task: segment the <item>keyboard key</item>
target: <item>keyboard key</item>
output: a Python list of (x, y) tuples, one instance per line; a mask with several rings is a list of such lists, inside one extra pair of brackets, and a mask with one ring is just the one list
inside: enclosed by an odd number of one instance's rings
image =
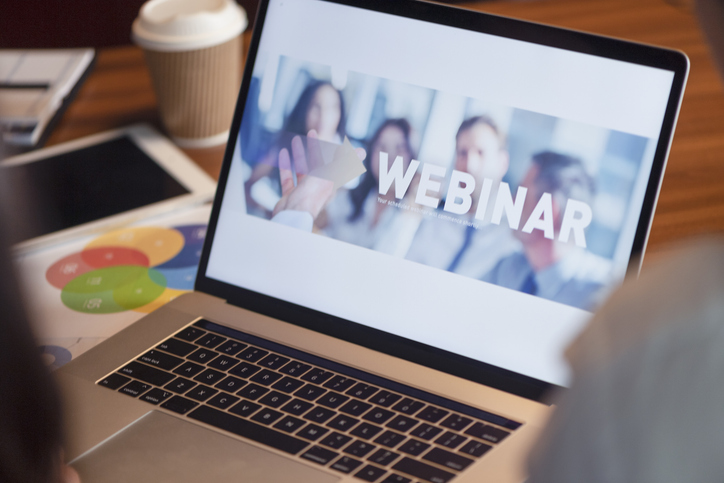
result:
[(229, 370), (229, 374), (244, 378), (248, 378), (252, 376), (256, 373), (261, 370), (261, 368), (252, 364), (245, 362), (241, 362), (241, 363)]
[(437, 468), (422, 462), (414, 460), (405, 456), (404, 458), (392, 466), (393, 469), (423, 480), (434, 483), (446, 483), (456, 476), (455, 474)]
[(426, 423), (422, 423), (411, 431), (410, 434), (424, 440), (430, 440), (440, 434), (443, 430), (434, 426), (430, 425)]
[(273, 427), (288, 433), (293, 433), (304, 425), (306, 421), (290, 416), (286, 416), (273, 426)]
[(227, 355), (222, 354), (209, 363), (208, 364), (209, 367), (223, 371), (228, 371), (233, 367), (240, 362), (239, 360)]
[(249, 384), (236, 393), (241, 396), (251, 400), (255, 400), (261, 397), (269, 391), (269, 389), (255, 384)]
[(330, 447), (334, 449), (339, 449), (343, 447), (353, 439), (349, 436), (335, 432), (326, 436), (319, 443)]
[(340, 411), (353, 416), (360, 416), (369, 410), (372, 406), (367, 403), (353, 399), (345, 404), (339, 409)]
[(261, 408), (261, 406), (255, 403), (250, 402), (245, 400), (243, 400), (237, 404), (229, 409), (229, 411), (240, 416), (247, 417), (251, 416), (255, 412)]
[(352, 435), (365, 439), (371, 439), (382, 431), (382, 428), (366, 422), (363, 422), (354, 428), (351, 432)]
[(173, 375), (156, 368), (133, 361), (122, 368), (119, 372), (124, 375), (129, 376), (155, 386), (162, 386), (175, 378)]
[(448, 414), (449, 414), (449, 411), (433, 406), (428, 406), (415, 417), (425, 420), (429, 422), (436, 423)]
[(116, 373), (109, 375), (100, 381), (99, 380), (98, 385), (104, 386), (114, 390), (118, 389), (129, 381), (130, 381), (130, 378)]
[(202, 406), (189, 413), (189, 417), (195, 419), (215, 427), (219, 428), (290, 454), (297, 454), (307, 447), (308, 443), (305, 441), (283, 433), (254, 422), (238, 418), (230, 414), (206, 406)]
[(313, 368), (304, 374), (300, 379), (316, 384), (321, 384), (333, 376), (333, 373), (317, 368)]
[(424, 456), (423, 459), (452, 469), (456, 471), (461, 471), (468, 467), (474, 460), (461, 456), (439, 448), (434, 448)]
[(195, 343), (206, 348), (214, 348), (227, 340), (226, 338), (215, 334), (209, 333), (198, 339)]
[(233, 356), (237, 354), (242, 350), (249, 346), (246, 344), (233, 340), (228, 340), (216, 348), (217, 351), (229, 356)]
[(345, 393), (349, 395), (362, 400), (365, 400), (371, 396), (378, 391), (377, 387), (362, 383), (358, 383)]
[(143, 383), (139, 381), (132, 381), (122, 388), (119, 392), (133, 397), (137, 397), (149, 390), (153, 387), (148, 384)]
[(147, 364), (169, 371), (173, 369), (184, 361), (183, 359), (155, 350), (151, 350), (138, 358), (138, 360)]
[(490, 426), (488, 426), (478, 422), (465, 431), (466, 434), (494, 443), (498, 443), (510, 434), (506, 431)]
[(209, 400), (207, 404), (215, 407), (221, 409), (226, 409), (241, 399), (227, 394), (221, 393)]
[(394, 473), (389, 475), (380, 482), (381, 483), (409, 483), (413, 480)]
[(391, 411), (385, 409), (379, 408), (373, 408), (363, 416), (363, 419), (375, 423), (382, 424), (391, 418), (395, 414)]
[(319, 423), (323, 423), (332, 417), (337, 413), (329, 409), (322, 407), (315, 407), (304, 415), (304, 419), (314, 422)]
[(291, 400), (291, 396), (280, 393), (276, 391), (273, 391), (263, 397), (259, 400), (262, 404), (276, 408), (280, 407), (282, 405)]
[(390, 392), (385, 390), (378, 392), (371, 397), (368, 401), (375, 405), (385, 407), (389, 407), (393, 404), (401, 399), (401, 396)]
[(290, 376), (296, 377), (300, 377), (309, 370), (312, 366), (296, 361), (292, 361), (279, 370), (281, 372)]
[(388, 430), (383, 433), (373, 441), (389, 448), (392, 448), (396, 446), (406, 439), (404, 435)]
[(219, 354), (211, 350), (204, 348), (199, 348), (187, 357), (190, 360), (200, 363), (205, 364), (209, 362), (215, 358)]
[(192, 379), (198, 382), (204, 383), (210, 385), (216, 384), (226, 377), (225, 373), (212, 369), (207, 369)]
[(304, 385), (302, 381), (285, 376), (279, 381), (272, 385), (272, 388), (282, 391), (289, 394), (293, 393), (295, 391)]
[(250, 380), (266, 386), (268, 386), (276, 382), (283, 377), (282, 375), (276, 372), (271, 371), (267, 369), (262, 370), (250, 378)]
[(339, 455), (337, 453), (329, 450), (318, 446), (314, 446), (308, 450), (308, 451), (301, 455), (301, 457), (319, 464), (322, 465), (326, 465)]
[(422, 402), (413, 400), (409, 398), (405, 398), (395, 405), (393, 409), (408, 415), (412, 415), (421, 409), (424, 405)]
[(237, 357), (243, 360), (250, 362), (255, 362), (261, 359), (269, 353), (268, 351), (254, 347), (249, 347), (242, 351)]
[(345, 432), (357, 424), (359, 420), (350, 416), (342, 414), (339, 414), (325, 425), (337, 430)]
[(396, 417), (386, 424), (387, 427), (398, 431), (404, 432), (408, 431), (418, 424), (418, 421), (408, 417), (401, 415), (396, 416)]
[(178, 377), (170, 383), (163, 387), (175, 393), (182, 394), (194, 387), (198, 384), (182, 377)]
[(218, 393), (220, 391), (205, 386), (203, 385), (199, 385), (186, 393), (186, 397), (202, 402), (208, 399)]
[(350, 473), (362, 465), (362, 461), (346, 456), (343, 456), (332, 465), (331, 464), (331, 468), (346, 474)]
[(319, 404), (331, 408), (336, 408), (348, 400), (349, 400), (349, 397), (343, 395), (332, 391), (330, 391), (316, 401)]
[(357, 478), (366, 481), (373, 482), (377, 480), (386, 473), (386, 470), (376, 467), (372, 465), (368, 465), (354, 475)]
[(386, 466), (390, 464), (398, 458), (400, 454), (390, 451), (386, 449), (379, 449), (373, 454), (368, 458), (368, 460), (382, 466)]
[(276, 370), (282, 367), (290, 361), (290, 359), (277, 354), (270, 354), (267, 356), (258, 363), (259, 365), (267, 368)]
[(297, 436), (307, 439), (311, 441), (315, 441), (321, 437), (325, 434), (329, 432), (329, 430), (315, 424), (309, 424), (296, 433)]
[(254, 414), (250, 419), (265, 425), (269, 425), (273, 423), (283, 416), (282, 413), (269, 408), (263, 408)]
[(356, 440), (344, 449), (344, 452), (357, 457), (363, 457), (369, 453), (377, 447), (369, 443), (362, 441)]
[(469, 425), (473, 420), (469, 418), (456, 414), (452, 414), (440, 423), (440, 425), (453, 430), (460, 431)]
[(339, 375), (337, 375), (322, 385), (325, 387), (334, 391), (343, 392), (347, 390), (351, 387), (356, 384), (357, 381), (347, 377)]
[(177, 337), (186, 341), (193, 341), (197, 339), (207, 333), (200, 329), (193, 327), (189, 327), (174, 335)]
[(320, 387), (311, 384), (307, 384), (294, 393), (294, 395), (301, 398), (309, 401), (313, 401), (327, 391)]
[(455, 448), (459, 446), (468, 439), (461, 435), (447, 431), (441, 436), (435, 440), (435, 443), (450, 448)]
[(162, 407), (181, 414), (184, 414), (192, 409), (198, 405), (198, 403), (185, 398), (180, 396), (173, 396), (172, 398), (162, 403), (161, 406)]
[(421, 454), (430, 447), (430, 444), (414, 439), (410, 439), (402, 444), (398, 449), (403, 452), (409, 454), (413, 456), (417, 456)]
[(172, 372), (176, 374), (191, 378), (203, 371), (205, 367), (201, 365), (188, 361), (186, 361)]
[(155, 388), (150, 391), (141, 397), (140, 399), (150, 403), (158, 405), (159, 404), (167, 399), (172, 396), (171, 392), (164, 391), (161, 389)]
[(224, 391), (231, 393), (235, 393), (247, 384), (247, 381), (237, 378), (233, 376), (228, 376), (215, 385), (215, 387)]
[(472, 456), (479, 457), (486, 453), (486, 452), (492, 448), (492, 446), (486, 444), (475, 440), (471, 440), (458, 450), (461, 452), (468, 454)]
[(180, 340), (179, 339), (171, 338), (159, 344), (156, 348), (175, 355), (183, 357), (187, 356), (187, 355), (192, 352), (197, 348), (194, 345)]
[(281, 410), (288, 413), (293, 415), (300, 416), (305, 413), (314, 406), (310, 403), (298, 399), (294, 399), (281, 408)]

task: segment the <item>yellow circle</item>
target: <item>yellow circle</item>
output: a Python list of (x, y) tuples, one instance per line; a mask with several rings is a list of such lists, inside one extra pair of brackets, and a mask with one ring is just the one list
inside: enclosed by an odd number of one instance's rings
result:
[(136, 249), (147, 255), (151, 267), (157, 266), (173, 258), (181, 251), (185, 242), (183, 234), (173, 229), (154, 227), (139, 227), (113, 231), (97, 238), (86, 245), (85, 249), (109, 246), (118, 246)]
[(134, 311), (144, 313), (149, 313), (179, 296), (189, 291), (166, 288), (163, 293), (151, 302), (143, 306), (134, 309)]

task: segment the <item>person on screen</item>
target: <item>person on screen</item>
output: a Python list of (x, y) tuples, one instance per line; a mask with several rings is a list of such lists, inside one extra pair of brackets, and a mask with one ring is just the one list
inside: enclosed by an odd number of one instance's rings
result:
[(551, 151), (544, 151), (533, 156), (530, 167), (519, 185), (528, 189), (522, 212), (522, 219), (527, 220), (544, 193), (549, 193), (551, 197), (553, 224), (555, 235), (551, 239), (545, 236), (544, 230), (534, 228), (529, 234), (521, 230), (513, 231), (515, 238), (520, 241), (521, 249), (501, 259), (490, 272), (483, 276), (482, 280), (554, 301), (589, 310), (597, 303), (609, 281), (611, 266), (609, 262), (570, 242), (560, 242), (558, 238), (567, 201), (571, 199), (590, 204), (594, 194), (594, 181), (588, 174), (580, 159)]
[[(476, 278), (486, 273), (496, 261), (509, 252), (510, 231), (500, 226), (489, 223), (490, 215), (483, 220), (474, 219), (475, 209), (461, 218), (477, 226), (470, 226), (440, 218), (425, 217), (421, 223), (405, 258), (419, 263)], [(497, 187), (508, 170), (509, 158), (504, 134), (489, 116), (476, 116), (464, 120), (457, 131), (454, 169), (472, 175), (476, 183), (476, 188), (472, 195), (473, 201), (472, 206), (477, 206), (482, 185), (485, 178), (492, 180), (492, 186)], [(495, 199), (495, 192), (490, 194), (490, 199)]]
[(415, 221), (410, 234), (405, 236), (406, 223), (400, 223), (400, 210), (391, 207), (386, 203), (395, 199), (392, 191), (384, 195), (379, 195), (379, 160), (380, 152), (387, 153), (390, 161), (402, 156), (406, 170), (414, 155), (410, 140), (411, 126), (406, 119), (387, 119), (376, 131), (367, 144), (369, 153), (364, 162), (366, 170), (357, 186), (349, 191), (342, 191), (332, 199), (326, 210), (326, 223), (322, 230), (327, 236), (367, 248), (390, 254), (404, 254), (409, 243), (404, 240), (410, 238), (419, 222)]
[[(328, 82), (319, 80), (312, 80), (305, 88), (286, 120), (283, 128), (279, 135), (274, 147), (254, 168), (250, 177), (245, 183), (245, 190), (247, 209), (251, 212), (257, 213), (269, 218), (271, 214), (273, 205), (277, 202), (280, 191), (276, 181), (278, 177), (275, 173), (277, 169), (278, 156), (281, 149), (291, 150), (291, 140), (295, 134), (305, 136), (311, 131), (315, 131), (317, 138), (322, 141), (340, 144), (344, 138), (344, 125), (345, 109), (343, 97), (339, 91)], [(270, 181), (269, 186), (262, 188), (261, 182), (255, 197), (253, 186), (263, 180)], [(266, 197), (271, 198), (269, 202), (263, 201)]]

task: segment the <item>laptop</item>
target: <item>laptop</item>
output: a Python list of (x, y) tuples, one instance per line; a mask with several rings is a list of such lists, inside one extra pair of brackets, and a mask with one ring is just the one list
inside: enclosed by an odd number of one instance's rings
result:
[(562, 352), (607, 295), (642, 258), (688, 73), (688, 59), (679, 52), (412, 0), (261, 0), (194, 291), (176, 299), (56, 371), (65, 398), (69, 441), (64, 454), (85, 481), (346, 481), (409, 482), (524, 481), (526, 454), (551, 412), (544, 395), (571, 382)]

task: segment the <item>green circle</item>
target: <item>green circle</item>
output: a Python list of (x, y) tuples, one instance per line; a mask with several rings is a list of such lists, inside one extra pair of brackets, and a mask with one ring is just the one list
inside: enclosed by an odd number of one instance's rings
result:
[(66, 306), (74, 310), (85, 313), (112, 313), (135, 309), (151, 302), (161, 295), (166, 287), (166, 278), (156, 270), (144, 267), (127, 265), (102, 268), (83, 274), (69, 282), (62, 290), (61, 299)]
[(84, 313), (95, 314), (105, 314), (121, 312), (127, 310), (115, 302), (113, 295), (113, 291), (108, 291), (93, 293), (76, 293), (65, 291), (61, 291), (61, 299), (65, 306), (73, 310)]
[(166, 280), (164, 276), (154, 269), (146, 269), (144, 273), (137, 279), (131, 283), (122, 286), (113, 291), (113, 295), (116, 302), (121, 306), (128, 310), (132, 310), (151, 303), (163, 293), (166, 287)]
[(62, 290), (64, 291), (80, 294), (88, 294), (111, 291), (128, 284), (132, 283), (143, 275), (148, 269), (145, 267), (134, 265), (122, 265), (102, 268), (85, 273), (71, 280)]

